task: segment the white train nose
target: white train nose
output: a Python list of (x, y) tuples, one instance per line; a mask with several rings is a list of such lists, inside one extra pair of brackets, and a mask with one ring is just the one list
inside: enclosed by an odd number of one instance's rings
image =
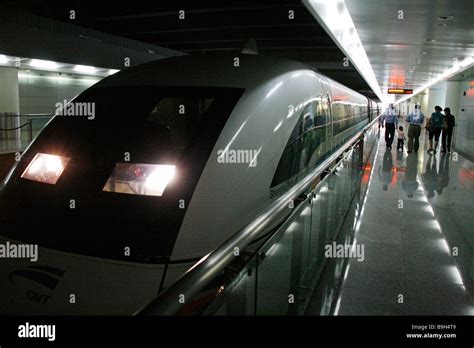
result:
[[(23, 245), (23, 254), (11, 252), (0, 261), (0, 313), (4, 314), (27, 315), (130, 315), (156, 297), (163, 274), (164, 265), (148, 265), (101, 259), (39, 248), (36, 262), (29, 255), (27, 245)], [(0, 245), (7, 246), (12, 250), (10, 242), (0, 237)]]

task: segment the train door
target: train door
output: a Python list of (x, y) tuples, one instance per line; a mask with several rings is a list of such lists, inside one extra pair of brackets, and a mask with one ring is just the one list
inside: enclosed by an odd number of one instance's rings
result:
[(373, 109), (371, 100), (368, 97), (367, 100), (367, 116), (370, 124), (371, 120), (372, 122), (373, 116)]
[(325, 137), (326, 141), (326, 149), (325, 153), (328, 154), (332, 151), (334, 147), (333, 138), (333, 117), (331, 111), (331, 95), (329, 83), (326, 79), (319, 79), (322, 87), (322, 105), (326, 115), (326, 133)]
[(325, 130), (325, 142), (326, 146), (325, 151), (326, 156), (328, 156), (330, 152), (331, 152), (333, 147), (332, 140), (333, 128), (332, 130), (333, 125), (331, 121), (330, 100), (329, 96), (327, 95), (322, 95), (321, 98), (321, 104), (323, 112), (325, 116), (326, 125)]

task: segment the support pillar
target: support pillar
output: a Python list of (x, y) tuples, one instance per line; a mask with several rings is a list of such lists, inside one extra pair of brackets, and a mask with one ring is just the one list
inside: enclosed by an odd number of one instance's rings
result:
[[(20, 113), (19, 98), (18, 71), (16, 68), (8, 67), (0, 67), (0, 129), (12, 129), (20, 126), (20, 119), (19, 115)], [(8, 131), (0, 130), (0, 140), (8, 139), (19, 140), (21, 137), (21, 130), (20, 129), (13, 131)]]

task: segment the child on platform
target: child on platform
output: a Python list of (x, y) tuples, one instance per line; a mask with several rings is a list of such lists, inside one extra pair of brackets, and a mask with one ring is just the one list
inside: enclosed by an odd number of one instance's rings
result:
[(404, 140), (406, 139), (405, 137), (404, 130), (403, 126), (399, 126), (398, 130), (397, 131), (397, 137), (398, 141), (397, 146), (397, 151), (403, 150), (404, 146)]

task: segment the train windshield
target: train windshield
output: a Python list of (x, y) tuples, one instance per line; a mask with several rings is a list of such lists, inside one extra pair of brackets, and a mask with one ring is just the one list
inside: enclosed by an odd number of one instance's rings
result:
[[(0, 195), (0, 229), (3, 236), (49, 248), (87, 255), (146, 262), (170, 255), (188, 204), (214, 146), (235, 105), (243, 93), (242, 89), (227, 88), (129, 86), (123, 87), (91, 88), (63, 107), (24, 154), (15, 171)], [(134, 250), (133, 256), (123, 256), (124, 245)], [(49, 226), (38, 234), (36, 226)]]
[(181, 87), (134, 87), (114, 87), (90, 89), (68, 104), (60, 114), (64, 116), (73, 116), (85, 118), (93, 123), (99, 128), (121, 128), (125, 126), (133, 136), (133, 132), (138, 128), (142, 138), (151, 137), (155, 139), (160, 137), (160, 144), (165, 145), (169, 148), (188, 148), (193, 147), (202, 129), (209, 125), (214, 117), (226, 118), (236, 102), (236, 95), (240, 97), (241, 91), (229, 88)]
[(154, 165), (157, 161), (168, 162), (170, 156), (174, 159), (178, 156), (188, 154), (190, 149), (199, 148), (216, 140), (243, 90), (229, 88), (128, 86), (119, 87), (91, 88), (63, 107), (38, 140), (38, 146), (45, 147), (53, 145), (56, 149), (60, 147), (62, 153), (72, 158), (84, 153), (101, 158), (105, 156), (115, 157), (116, 162), (150, 163)]

